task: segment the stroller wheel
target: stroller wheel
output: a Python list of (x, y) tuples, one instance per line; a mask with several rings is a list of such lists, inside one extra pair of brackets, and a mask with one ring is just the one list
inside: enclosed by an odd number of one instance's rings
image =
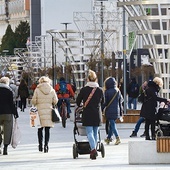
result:
[(78, 154), (76, 144), (73, 144), (73, 157), (75, 160), (78, 156)]
[(105, 151), (103, 143), (102, 142), (100, 146), (101, 154), (102, 158), (106, 157), (105, 156)]

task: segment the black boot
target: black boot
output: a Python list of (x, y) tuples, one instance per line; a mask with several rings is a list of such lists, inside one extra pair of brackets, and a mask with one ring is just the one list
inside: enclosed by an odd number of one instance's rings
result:
[(44, 153), (48, 153), (49, 147), (48, 146), (50, 135), (50, 128), (49, 127), (45, 127), (45, 142), (44, 149)]
[(137, 137), (137, 133), (134, 131), (131, 132), (133, 133), (129, 136), (132, 137)]
[(150, 140), (150, 138), (151, 137), (147, 136), (146, 135), (145, 140)]
[(43, 138), (42, 129), (40, 127), (38, 130), (38, 137), (39, 147), (39, 151), (42, 152), (43, 150), (42, 144)]
[(140, 137), (145, 137), (146, 135), (145, 130), (144, 132), (141, 136), (140, 134)]
[(8, 145), (4, 145), (3, 151), (3, 155), (8, 155), (7, 150)]
[(48, 146), (49, 145), (44, 145), (44, 153), (48, 153), (48, 148), (49, 150)]

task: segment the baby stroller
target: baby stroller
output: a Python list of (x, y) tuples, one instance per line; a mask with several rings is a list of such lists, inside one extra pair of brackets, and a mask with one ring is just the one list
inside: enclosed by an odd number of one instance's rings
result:
[(157, 134), (157, 136), (170, 136), (170, 104), (161, 103), (159, 110), (158, 108), (157, 119), (157, 123), (156, 123), (158, 127)]
[[(90, 154), (90, 150), (91, 151), (89, 143), (86, 137), (86, 140), (84, 140), (78, 141), (77, 139), (78, 135), (79, 137), (82, 136), (87, 136), (86, 133), (85, 128), (86, 127), (82, 126), (82, 108), (79, 108), (75, 109), (74, 128), (73, 130), (74, 138), (75, 143), (73, 145), (73, 157), (74, 159), (78, 158), (79, 153), (81, 155), (86, 154)], [(98, 152), (101, 152), (101, 155), (103, 159), (105, 155), (105, 151), (103, 143), (101, 143), (100, 132), (100, 131), (99, 129), (98, 136), (99, 140), (97, 144), (97, 148), (96, 148)]]

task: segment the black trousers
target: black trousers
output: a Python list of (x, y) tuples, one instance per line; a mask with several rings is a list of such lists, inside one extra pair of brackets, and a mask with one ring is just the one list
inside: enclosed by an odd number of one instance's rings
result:
[(42, 145), (43, 141), (43, 129), (45, 129), (45, 140), (44, 145), (47, 146), (48, 146), (49, 141), (50, 137), (50, 127), (43, 127), (45, 128), (42, 127), (40, 128), (38, 128), (38, 139), (39, 145), (43, 146)]
[(26, 99), (28, 98), (23, 97), (25, 98), (21, 98), (21, 102), (20, 105), (22, 110), (24, 110), (26, 107)]
[(149, 131), (151, 125), (151, 134), (152, 138), (155, 138), (155, 120), (147, 119), (145, 119), (145, 129), (146, 137), (149, 137)]

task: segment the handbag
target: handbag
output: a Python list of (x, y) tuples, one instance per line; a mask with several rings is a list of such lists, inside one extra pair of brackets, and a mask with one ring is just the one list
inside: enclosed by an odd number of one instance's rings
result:
[(102, 113), (103, 123), (107, 122), (106, 121), (106, 117), (105, 113), (107, 108), (108, 108), (115, 98), (118, 92), (118, 90), (112, 98), (108, 105), (104, 108)]
[(12, 130), (11, 144), (14, 149), (15, 149), (20, 142), (21, 138), (21, 132), (18, 125), (17, 119), (15, 119), (14, 121), (13, 132)]
[(51, 117), (52, 121), (52, 122), (56, 123), (61, 122), (61, 117), (58, 111), (58, 109), (53, 106), (52, 111), (52, 119)]
[(32, 106), (30, 109), (30, 127), (34, 127), (41, 128), (40, 117), (39, 119), (38, 109), (36, 107)]

